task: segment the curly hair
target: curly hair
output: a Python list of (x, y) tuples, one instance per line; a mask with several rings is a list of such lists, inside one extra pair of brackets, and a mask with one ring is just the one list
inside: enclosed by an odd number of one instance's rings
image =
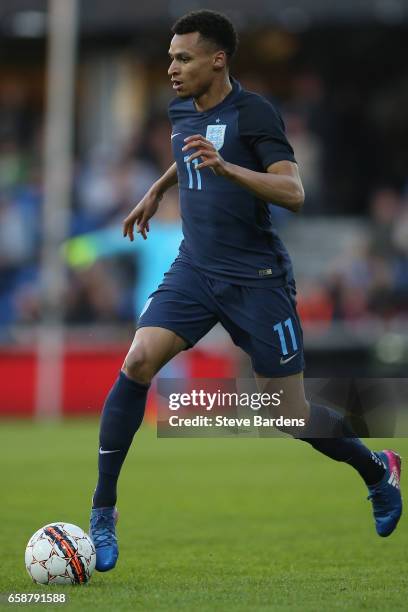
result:
[(238, 46), (238, 36), (233, 24), (224, 14), (210, 10), (200, 10), (190, 12), (178, 19), (173, 25), (171, 30), (173, 34), (181, 35), (194, 32), (198, 32), (204, 38), (212, 42), (226, 53), (228, 60), (232, 58)]

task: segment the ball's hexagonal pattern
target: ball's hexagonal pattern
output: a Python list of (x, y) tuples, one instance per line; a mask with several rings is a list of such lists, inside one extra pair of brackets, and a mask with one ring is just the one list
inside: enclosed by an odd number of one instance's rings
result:
[(88, 582), (94, 570), (96, 561), (96, 554), (92, 539), (79, 527), (69, 523), (59, 522), (48, 524), (35, 532), (28, 542), (25, 552), (25, 563), (27, 571), (34, 582), (41, 584), (83, 584)]

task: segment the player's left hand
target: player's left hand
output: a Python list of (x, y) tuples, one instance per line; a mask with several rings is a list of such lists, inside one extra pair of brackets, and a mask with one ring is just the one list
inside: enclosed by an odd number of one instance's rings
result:
[(227, 163), (221, 156), (212, 143), (203, 136), (199, 134), (195, 134), (184, 139), (185, 145), (181, 150), (185, 152), (194, 149), (198, 149), (186, 160), (190, 162), (195, 159), (201, 157), (202, 161), (195, 167), (198, 169), (209, 167), (216, 175), (225, 176), (227, 172)]

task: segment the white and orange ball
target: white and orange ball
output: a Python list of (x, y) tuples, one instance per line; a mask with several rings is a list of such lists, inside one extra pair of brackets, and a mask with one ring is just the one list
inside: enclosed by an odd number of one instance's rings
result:
[(96, 556), (94, 544), (88, 535), (79, 527), (69, 523), (59, 522), (49, 524), (36, 531), (27, 544), (25, 555), (25, 564), (28, 572), (33, 581), (39, 584), (84, 584), (88, 582), (95, 568)]

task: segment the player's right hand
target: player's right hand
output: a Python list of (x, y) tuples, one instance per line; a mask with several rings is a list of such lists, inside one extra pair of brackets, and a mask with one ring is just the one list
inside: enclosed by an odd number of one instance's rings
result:
[(125, 219), (123, 222), (123, 237), (129, 236), (130, 241), (134, 241), (134, 227), (136, 223), (137, 233), (141, 234), (145, 241), (147, 238), (147, 234), (149, 231), (149, 220), (157, 211), (162, 196), (157, 194), (154, 190), (149, 190), (142, 199), (135, 207)]

